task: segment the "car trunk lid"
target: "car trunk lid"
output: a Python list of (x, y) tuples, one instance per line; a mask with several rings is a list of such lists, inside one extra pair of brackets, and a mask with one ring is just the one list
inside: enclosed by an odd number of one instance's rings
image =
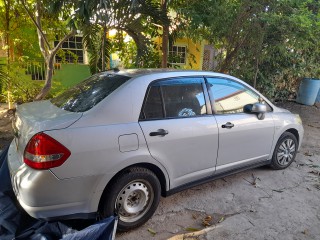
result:
[(44, 100), (46, 101), (41, 101), (19, 105), (17, 108), (15, 118), (13, 122), (14, 139), (18, 153), (22, 162), (24, 150), (26, 145), (33, 135), (40, 132), (61, 129), (68, 127), (81, 118), (82, 114), (83, 113), (69, 112), (61, 109), (52, 104), (49, 100)]

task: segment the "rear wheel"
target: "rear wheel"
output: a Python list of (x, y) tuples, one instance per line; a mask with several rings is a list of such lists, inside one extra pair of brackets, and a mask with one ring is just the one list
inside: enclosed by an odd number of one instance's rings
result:
[(161, 188), (159, 180), (153, 172), (144, 168), (132, 168), (127, 171), (123, 172), (112, 184), (105, 193), (105, 196), (103, 202), (103, 216), (107, 217), (116, 213), (119, 215), (118, 229), (120, 231), (126, 231), (137, 227), (145, 223), (152, 216), (156, 209), (160, 200), (160, 196)]
[(270, 165), (273, 169), (284, 169), (288, 167), (294, 161), (297, 151), (298, 146), (298, 142), (296, 138), (293, 134), (289, 132), (284, 132), (280, 137), (275, 148), (273, 155), (272, 161)]

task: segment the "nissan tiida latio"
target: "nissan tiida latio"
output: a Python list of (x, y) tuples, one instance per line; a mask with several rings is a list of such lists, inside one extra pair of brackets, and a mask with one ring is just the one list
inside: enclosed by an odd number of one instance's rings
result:
[(246, 83), (234, 77), (214, 72), (141, 69), (137, 70), (109, 71), (94, 75), (54, 99), (18, 105), (13, 125), (15, 136), (8, 153), (8, 163), (14, 191), (20, 204), (31, 216), (42, 219), (87, 217), (94, 216), (98, 213), (105, 218), (117, 212), (119, 216), (118, 230), (125, 231), (141, 225), (149, 219), (157, 208), (160, 198), (201, 183), (247, 169), (269, 164), (273, 169), (284, 169), (292, 163), (300, 146), (303, 135), (303, 129), (300, 117), (273, 105), (270, 101)]

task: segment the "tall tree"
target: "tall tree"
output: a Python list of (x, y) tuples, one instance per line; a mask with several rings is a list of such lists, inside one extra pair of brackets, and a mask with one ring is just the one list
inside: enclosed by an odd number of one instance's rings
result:
[[(4, 0), (3, 3), (4, 16), (2, 21), (1, 21), (3, 25), (2, 28), (4, 29), (6, 50), (7, 56), (7, 64), (8, 70), (9, 72), (10, 60), (11, 60), (13, 56), (12, 51), (12, 47), (10, 41), (10, 27), (11, 19), (14, 17), (10, 14), (11, 10), (11, 6), (12, 2), (11, 0)], [(8, 90), (8, 94), (7, 98), (9, 99), (9, 109), (13, 108), (12, 107), (11, 105), (10, 96), (11, 84), (9, 78), (7, 77), (7, 73), (5, 73), (2, 69), (1, 79), (0, 77), (2, 83), (3, 82), (7, 81), (9, 83), (7, 84)]]
[(13, 108), (12, 102), (14, 97), (13, 93), (15, 92), (15, 84), (12, 78), (8, 76), (16, 69), (12, 69), (12, 63), (23, 60), (23, 50), (26, 49), (28, 50), (24, 52), (32, 53), (34, 49), (33, 50), (33, 45), (34, 39), (31, 37), (27, 37), (26, 30), (33, 26), (30, 21), (26, 20), (27, 17), (22, 7), (17, 1), (11, 0), (0, 0), (0, 36), (4, 41), (2, 40), (3, 46), (2, 46), (6, 53), (6, 58), (7, 64), (0, 66), (2, 69), (2, 73), (6, 73), (6, 77), (0, 78), (0, 91), (8, 93), (6, 98), (9, 104), (9, 108)]
[(105, 37), (109, 29), (115, 29), (121, 32), (126, 32), (133, 39), (137, 46), (137, 55), (135, 61), (138, 68), (141, 64), (142, 56), (148, 52), (148, 46), (150, 43), (150, 38), (145, 34), (157, 25), (161, 25), (169, 22), (167, 15), (161, 11), (160, 4), (159, 2), (151, 0), (134, 0), (136, 1), (126, 0), (113, 1), (105, 0), (93, 0), (88, 4), (92, 4), (91, 15), (89, 18), (88, 27), (84, 28), (84, 41), (90, 54), (90, 60), (93, 72), (99, 71), (103, 70), (108, 54), (103, 54), (110, 49), (110, 45)]
[[(168, 62), (168, 53), (169, 35), (169, 22), (164, 22), (162, 25), (162, 46), (162, 68), (167, 68)], [(161, 9), (163, 13), (167, 15), (168, 11), (168, 8), (169, 0), (161, 0)]]
[(213, 1), (199, 0), (192, 0), (185, 6), (177, 6), (187, 24), (186, 25), (185, 34), (194, 39), (207, 39), (220, 53), (216, 58), (217, 63), (216, 71), (227, 72), (238, 76), (261, 89), (266, 94), (273, 98), (285, 97), (296, 88), (299, 77), (319, 75), (320, 64), (319, 55), (319, 41), (316, 40), (320, 30), (319, 19), (319, 1), (305, 0), (264, 0), (260, 1), (248, 0), (217, 0)]
[[(49, 92), (51, 88), (52, 84), (52, 80), (54, 68), (54, 58), (56, 54), (66, 40), (75, 35), (76, 31), (75, 25), (71, 24), (74, 22), (69, 21), (66, 26), (65, 23), (69, 17), (74, 6), (74, 4), (70, 1), (62, 2), (64, 1), (44, 1), (36, 0), (35, 3), (30, 3), (26, 0), (22, 0), (22, 4), (25, 10), (32, 21), (37, 30), (38, 39), (40, 50), (42, 54), (46, 64), (47, 69), (46, 74), (45, 83), (40, 93), (37, 95), (35, 100), (40, 100), (44, 98)], [(48, 20), (57, 21), (57, 19), (61, 19), (60, 23), (63, 28), (59, 30), (64, 33), (55, 47), (51, 45), (48, 36), (45, 32), (48, 32), (44, 29), (43, 22), (44, 20)], [(71, 30), (66, 30), (69, 28)]]

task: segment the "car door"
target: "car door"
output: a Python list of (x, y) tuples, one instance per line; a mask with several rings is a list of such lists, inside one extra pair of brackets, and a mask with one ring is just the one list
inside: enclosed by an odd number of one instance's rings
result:
[(142, 109), (139, 122), (145, 136), (151, 156), (164, 165), (170, 176), (170, 187), (172, 188), (202, 178), (212, 175), (215, 169), (218, 145), (218, 131), (216, 121), (209, 107), (210, 103), (207, 91), (204, 91), (205, 86), (203, 78), (184, 77), (161, 80), (154, 82), (149, 86)]
[(253, 164), (260, 161), (267, 160), (271, 150), (274, 134), (274, 122), (272, 116), (272, 108), (267, 104), (268, 111), (263, 120), (259, 120), (256, 114), (248, 113), (244, 113), (244, 105), (256, 103), (261, 99), (257, 93), (241, 83), (234, 80), (215, 77), (208, 77), (207, 80), (209, 89), (209, 93), (213, 101), (215, 117), (218, 125), (219, 133), (219, 146), (216, 173), (231, 170), (246, 165)]

